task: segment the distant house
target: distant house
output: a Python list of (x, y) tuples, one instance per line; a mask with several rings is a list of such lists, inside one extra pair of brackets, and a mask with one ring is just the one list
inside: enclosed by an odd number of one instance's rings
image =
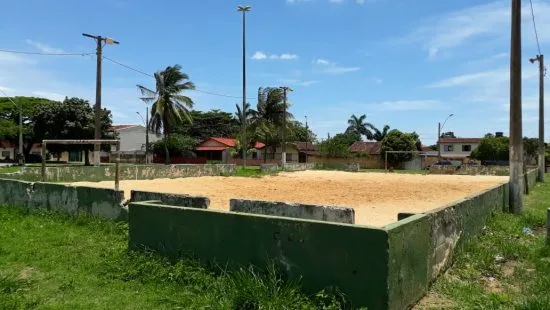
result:
[(462, 161), (470, 157), (472, 150), (478, 147), (481, 142), (482, 138), (441, 138), (438, 142), (441, 152), (441, 158), (451, 160)]
[[(369, 169), (372, 168), (376, 169), (385, 167), (385, 160), (382, 155), (381, 146), (381, 142), (377, 141), (358, 141), (351, 145), (349, 149), (350, 153), (357, 158), (353, 160), (360, 163), (361, 168), (365, 168)], [(419, 156), (414, 157), (411, 161), (403, 163), (401, 168), (406, 169), (423, 169), (427, 165), (434, 161), (438, 153), (427, 146), (422, 146), (422, 150), (418, 154)]]
[[(113, 125), (110, 130), (117, 134), (120, 141), (120, 151), (125, 152), (145, 151), (146, 135), (147, 131), (145, 126), (139, 125)], [(149, 132), (149, 143), (153, 143), (162, 139), (161, 135), (156, 135), (155, 133)]]
[[(230, 149), (235, 147), (237, 143), (237, 140), (233, 138), (212, 137), (202, 142), (195, 148), (195, 152), (198, 158), (204, 158), (208, 160), (217, 161), (221, 161), (227, 163), (231, 161), (232, 157), (230, 151)], [(264, 148), (266, 145), (260, 142), (256, 142), (254, 148), (257, 150), (247, 156), (247, 159), (260, 159), (260, 150)]]
[[(310, 142), (288, 142), (286, 145), (286, 163), (306, 163), (306, 155), (308, 159), (313, 156), (319, 156), (316, 145)], [(282, 146), (276, 146), (274, 154), (269, 146), (265, 153), (265, 157), (269, 160), (275, 162), (280, 163), (282, 159)], [(262, 160), (264, 156), (264, 152), (262, 152), (261, 156)]]

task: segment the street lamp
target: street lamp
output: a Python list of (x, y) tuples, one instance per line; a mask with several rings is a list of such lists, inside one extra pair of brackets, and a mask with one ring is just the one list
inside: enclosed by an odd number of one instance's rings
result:
[(251, 6), (247, 6), (239, 5), (237, 9), (238, 11), (243, 13), (242, 28), (242, 57), (243, 63), (242, 62), (243, 91), (242, 100), (243, 126), (242, 131), (243, 129), (243, 151), (242, 155), (243, 163), (243, 167), (246, 168), (247, 146), (247, 139), (246, 137), (247, 133), (246, 110), (246, 13), (251, 10)]
[(23, 129), (22, 112), (23, 114), (22, 108), (22, 104), (21, 102), (18, 106), (0, 87), (0, 92), (2, 92), (7, 99), (19, 110), (19, 148), (18, 146), (19, 152), (19, 165), (24, 165), (25, 161), (24, 162), (23, 145)]
[(441, 132), (443, 129), (446, 123), (449, 118), (454, 116), (454, 114), (449, 114), (443, 123), (443, 125), (440, 124), (442, 123), (438, 123), (438, 138), (437, 142), (438, 146), (438, 158), (442, 157), (441, 156), (441, 143), (440, 145)]
[(139, 112), (136, 112), (140, 117), (144, 123), (146, 129), (145, 144), (145, 163), (148, 164), (149, 164), (149, 135), (148, 116), (148, 107), (146, 107), (146, 116), (145, 121), (142, 116)]

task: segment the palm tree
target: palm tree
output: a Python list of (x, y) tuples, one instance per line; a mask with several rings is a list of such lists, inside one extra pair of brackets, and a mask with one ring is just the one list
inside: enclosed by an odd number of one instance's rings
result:
[(390, 130), (390, 126), (386, 125), (384, 126), (382, 131), (371, 125), (372, 126), (368, 126), (373, 130), (373, 139), (377, 141), (382, 141), (389, 131)]
[(375, 127), (372, 124), (365, 122), (366, 118), (366, 115), (364, 114), (359, 117), (358, 117), (354, 114), (352, 114), (350, 118), (349, 120), (348, 118), (348, 127), (346, 130), (347, 133), (356, 133), (360, 135), (365, 135), (368, 140), (372, 140), (374, 139), (374, 135), (372, 131), (371, 132), (371, 128)]
[[(189, 111), (193, 106), (193, 102), (191, 98), (183, 95), (183, 91), (195, 89), (195, 85), (190, 81), (188, 75), (182, 72), (180, 64), (173, 66), (168, 66), (165, 70), (156, 72), (154, 76), (156, 84), (156, 89), (155, 91), (143, 86), (137, 85), (143, 95), (142, 100), (147, 103), (152, 103), (151, 114), (151, 118), (149, 124), (150, 129), (155, 133), (160, 134), (162, 128), (165, 143), (171, 132), (172, 128), (182, 123), (186, 120), (192, 122)], [(170, 164), (170, 156), (166, 142), (165, 144), (165, 163)]]
[(243, 132), (241, 131), (237, 136), (238, 148), (236, 145), (236, 151), (242, 155), (244, 148), (240, 147), (246, 144), (247, 146), (247, 154), (250, 154), (256, 140), (257, 116), (258, 112), (250, 108), (250, 103), (246, 103), (244, 107), (244, 114), (240, 105), (236, 104), (237, 111), (235, 115), (239, 124), (242, 128), (246, 123), (247, 130), (246, 141), (244, 141)]
[(270, 146), (273, 154), (274, 154), (277, 145), (281, 143), (281, 139), (280, 135), (284, 127), (285, 121), (287, 124), (295, 117), (288, 111), (291, 102), (287, 101), (286, 106), (286, 114), (284, 114), (285, 110), (284, 99), (284, 94), (282, 89), (269, 87), (263, 88), (258, 88), (258, 99), (256, 115), (255, 114), (256, 122), (255, 120), (258, 135), (263, 143), (266, 144), (266, 149)]

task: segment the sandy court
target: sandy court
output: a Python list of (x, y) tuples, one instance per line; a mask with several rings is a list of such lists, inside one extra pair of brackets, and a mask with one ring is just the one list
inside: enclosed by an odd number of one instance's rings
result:
[[(499, 184), (506, 183), (509, 177), (483, 176), (417, 175), (412, 174), (356, 173), (333, 171), (304, 171), (300, 172), (280, 173), (275, 176), (267, 176), (259, 178), (249, 177), (195, 177), (175, 179), (137, 180), (125, 180), (120, 182), (121, 189), (124, 190), (125, 198), (129, 199), (131, 189), (168, 193), (176, 193), (205, 196), (211, 200), (210, 208), (215, 209), (228, 210), (230, 198), (255, 199), (273, 201), (293, 202), (351, 207), (355, 209), (356, 224), (383, 226), (396, 221), (398, 212), (422, 212), (430, 210)], [(114, 184), (113, 180), (103, 182), (77, 182), (72, 185), (112, 188)]]

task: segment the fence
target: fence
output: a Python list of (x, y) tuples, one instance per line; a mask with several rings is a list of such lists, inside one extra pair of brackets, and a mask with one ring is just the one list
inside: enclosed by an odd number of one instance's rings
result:
[[(206, 164), (208, 159), (204, 158), (190, 158), (178, 156), (170, 156), (170, 164)], [(164, 164), (165, 162), (165, 157), (163, 156), (154, 155), (153, 158), (153, 163), (157, 163)]]

